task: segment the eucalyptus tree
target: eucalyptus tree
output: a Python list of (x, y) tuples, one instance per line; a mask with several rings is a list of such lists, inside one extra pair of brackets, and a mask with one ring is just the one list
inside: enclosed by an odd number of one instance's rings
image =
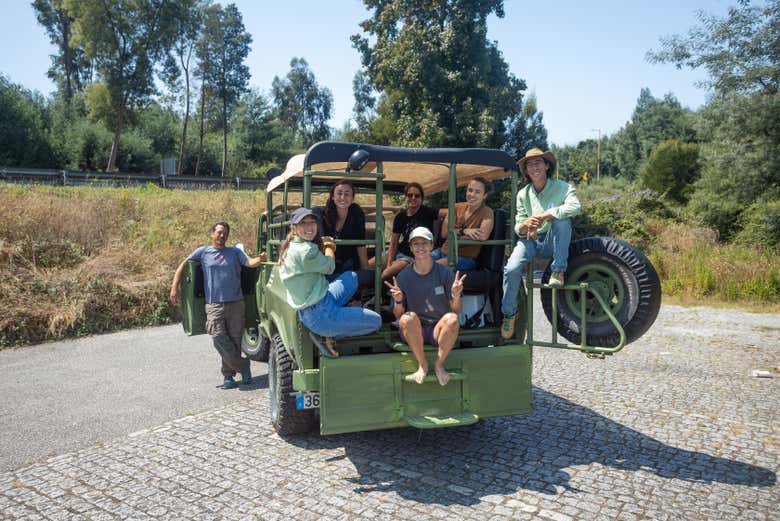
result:
[(333, 108), (333, 97), (331, 91), (326, 87), (322, 87), (317, 83), (316, 78), (305, 59), (294, 57), (290, 63), (290, 70), (284, 78), (274, 77), (271, 90), (278, 118), (292, 128), (296, 138), (300, 140), (304, 149), (315, 142), (330, 138), (330, 129), (328, 124)]
[(547, 131), (543, 122), (543, 113), (538, 110), (536, 96), (532, 92), (522, 104), (521, 109), (511, 118), (508, 124), (507, 137), (503, 149), (516, 159), (520, 159), (530, 148), (539, 148), (543, 150), (548, 150)]
[(52, 64), (46, 75), (56, 83), (65, 100), (69, 104), (75, 92), (82, 92), (91, 75), (91, 66), (85, 55), (84, 48), (73, 43), (73, 19), (63, 7), (63, 0), (33, 0), (32, 4), (38, 23), (43, 26), (51, 42), (56, 48), (56, 54), (51, 55)]
[(145, 105), (156, 92), (154, 81), (154, 66), (161, 58), (168, 43), (166, 39), (170, 32), (166, 24), (172, 20), (167, 11), (174, 5), (173, 0), (63, 0), (62, 7), (73, 20), (73, 37), (71, 45), (83, 46), (86, 58), (92, 60), (100, 78), (107, 89), (112, 115), (110, 121), (113, 128), (113, 139), (107, 167), (108, 172), (115, 169), (122, 130), (130, 112)]
[(163, 77), (173, 90), (176, 91), (182, 88), (181, 81), (183, 77), (183, 98), (184, 110), (177, 168), (178, 174), (182, 173), (184, 162), (184, 156), (191, 104), (190, 100), (191, 86), (190, 87), (192, 61), (196, 46), (201, 34), (205, 9), (208, 4), (208, 0), (180, 0), (175, 3), (171, 13), (171, 29), (174, 37), (164, 62)]
[(391, 119), (395, 133), (394, 140), (397, 144), (415, 146), (475, 146), (500, 147), (505, 141), (506, 123), (520, 108), (525, 82), (511, 74), (496, 44), (487, 39), (487, 20), (490, 15), (504, 16), (503, 0), (447, 0), (419, 2), (404, 0), (363, 0), (366, 7), (373, 11), (372, 16), (360, 24), (365, 34), (352, 35), (353, 46), (360, 52), (363, 67), (370, 82), (380, 94), (377, 106), (378, 119)]
[(208, 94), (213, 95), (219, 105), (219, 123), (223, 136), (223, 147), (221, 173), (223, 177), (227, 174), (228, 136), (230, 117), (242, 94), (247, 90), (250, 74), (245, 62), (249, 52), (252, 37), (245, 29), (240, 12), (234, 4), (230, 4), (224, 8), (218, 5), (209, 6), (206, 11), (202, 35), (197, 48), (197, 52), (200, 64), (198, 73), (202, 79), (201, 97), (201, 143), (198, 150), (202, 149), (204, 113), (206, 109), (204, 97)]

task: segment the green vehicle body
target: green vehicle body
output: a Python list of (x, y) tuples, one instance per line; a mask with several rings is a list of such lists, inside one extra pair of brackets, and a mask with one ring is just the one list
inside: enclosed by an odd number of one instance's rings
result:
[[(478, 243), (502, 248), (516, 244), (513, 222), (516, 196), (520, 180), (515, 162), (503, 151), (479, 149), (408, 149), (349, 143), (324, 142), (312, 146), (302, 160), (291, 161), (286, 172), (270, 183), (266, 195), (266, 210), (259, 216), (257, 245), (270, 259), (260, 268), (243, 272), (242, 281), (245, 297), (249, 343), (270, 348), (269, 381), (273, 424), (282, 435), (302, 432), (314, 426), (318, 415), (321, 435), (409, 426), (431, 428), (467, 425), (484, 418), (531, 413), (532, 357), (534, 347), (560, 348), (579, 351), (595, 358), (621, 351), (628, 339), (617, 314), (623, 305), (620, 286), (621, 269), (583, 264), (581, 282), (556, 290), (535, 281), (529, 265), (525, 285), (520, 290), (515, 338), (504, 342), (499, 331), (500, 316), (490, 324), (460, 331), (458, 339), (444, 366), (453, 377), (449, 384), (441, 387), (431, 373), (422, 385), (409, 380), (418, 365), (396, 329), (385, 322), (377, 333), (338, 340), (339, 358), (322, 358), (294, 309), (287, 303), (286, 292), (279, 275), (278, 250), (289, 227), (289, 211), (301, 205), (311, 207), (313, 194), (326, 192), (336, 179), (350, 178), (360, 194), (375, 193), (374, 236), (363, 240), (339, 240), (335, 243), (373, 246), (377, 260), (374, 281), (374, 310), (381, 312), (383, 287), (381, 279), (386, 241), (384, 207), (385, 195), (398, 194), (409, 179), (427, 178), (414, 172), (440, 169), (428, 182), (448, 191), (448, 210), (453, 213), (457, 188), (466, 184), (469, 178), (487, 171), (492, 178), (507, 177), (512, 194), (504, 238)], [(184, 330), (189, 335), (204, 333), (204, 319), (201, 270), (196, 262), (189, 263), (182, 279)], [(533, 292), (542, 289), (552, 298), (552, 338), (544, 341), (533, 337)], [(558, 304), (562, 302), (582, 319), (579, 342), (560, 342), (557, 335)], [(613, 324), (612, 345), (588, 345), (588, 317)], [(295, 412), (289, 409), (297, 396), (318, 391), (319, 409)], [(350, 157), (357, 150), (367, 150), (370, 163), (361, 170), (345, 172)], [(453, 220), (449, 220), (448, 260), (457, 262), (457, 244), (478, 244), (473, 241), (457, 241)], [(284, 423), (298, 413), (309, 415), (301, 422)], [(435, 347), (425, 346), (431, 366), (436, 355)], [(410, 174), (397, 174), (407, 168)], [(281, 359), (293, 361), (285, 366)]]

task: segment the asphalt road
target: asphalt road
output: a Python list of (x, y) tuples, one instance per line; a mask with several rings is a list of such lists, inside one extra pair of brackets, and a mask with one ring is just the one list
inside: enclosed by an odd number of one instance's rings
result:
[(253, 363), (253, 384), (242, 390), (222, 390), (218, 356), (208, 336), (186, 337), (178, 325), (111, 334), (0, 351), (0, 471), (10, 470), (55, 455), (103, 442), (173, 419), (206, 411), (235, 401), (237, 393), (251, 393), (267, 386), (266, 364)]

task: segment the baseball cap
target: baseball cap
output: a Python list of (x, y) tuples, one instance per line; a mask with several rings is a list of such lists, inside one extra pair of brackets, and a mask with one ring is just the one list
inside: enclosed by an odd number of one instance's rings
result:
[(431, 242), (433, 242), (433, 237), (432, 233), (428, 228), (420, 226), (413, 229), (410, 235), (409, 242), (415, 238), (422, 238), (426, 239)]
[(302, 207), (295, 210), (291, 213), (290, 220), (291, 224), (296, 225), (300, 223), (305, 217), (310, 216), (314, 216), (316, 219), (316, 216), (312, 210), (304, 207)]

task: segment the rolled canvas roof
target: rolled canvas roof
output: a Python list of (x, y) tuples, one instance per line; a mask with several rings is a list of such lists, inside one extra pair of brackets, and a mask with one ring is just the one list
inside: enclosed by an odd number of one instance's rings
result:
[[(406, 148), (339, 142), (321, 142), (314, 145), (304, 154), (293, 156), (288, 162), (284, 172), (270, 181), (267, 188), (270, 192), (289, 179), (303, 175), (304, 170), (344, 172), (350, 155), (356, 150), (363, 149), (370, 153), (369, 161), (361, 172), (376, 172), (377, 162), (382, 161), (385, 182), (406, 183), (414, 181), (421, 184), (426, 193), (434, 193), (448, 189), (450, 163), (456, 163), (456, 176), (458, 186), (466, 185), (473, 177), (481, 176), (491, 180), (508, 177), (517, 167), (513, 159), (506, 153), (499, 150), (474, 148), (470, 149), (440, 148), (424, 149)], [(314, 179), (327, 177), (314, 175)]]

